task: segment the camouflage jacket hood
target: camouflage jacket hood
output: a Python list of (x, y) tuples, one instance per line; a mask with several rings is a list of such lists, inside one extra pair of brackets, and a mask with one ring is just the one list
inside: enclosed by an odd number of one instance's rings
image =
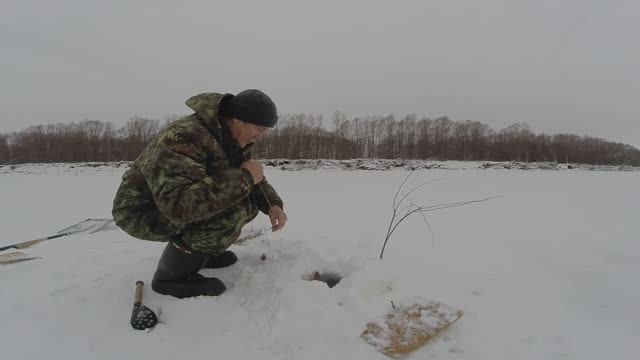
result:
[(227, 93), (223, 94), (217, 93), (201, 93), (191, 97), (185, 101), (185, 104), (194, 111), (197, 117), (201, 120), (203, 124), (216, 138), (227, 154), (233, 157), (240, 156), (252, 146), (251, 144), (242, 149), (232, 137), (227, 126), (221, 120), (218, 114), (225, 101), (231, 99), (235, 95)]
[(220, 123), (218, 113), (224, 102), (233, 97), (233, 94), (207, 93), (203, 93), (192, 96), (184, 102), (185, 104), (195, 112), (197, 116), (201, 119), (206, 127), (213, 133), (220, 133)]
[(234, 96), (231, 94), (209, 93), (200, 93), (192, 96), (185, 101), (185, 104), (195, 112), (202, 118), (208, 120), (212, 120), (217, 119), (217, 114), (220, 108), (221, 103), (223, 99), (227, 99)]

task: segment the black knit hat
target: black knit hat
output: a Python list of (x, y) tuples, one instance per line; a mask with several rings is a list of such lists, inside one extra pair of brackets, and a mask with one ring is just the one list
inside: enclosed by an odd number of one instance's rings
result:
[(259, 90), (255, 89), (249, 89), (241, 92), (224, 102), (221, 107), (220, 111), (220, 115), (236, 118), (242, 121), (256, 125), (270, 128), (275, 126), (278, 119), (276, 107), (273, 101), (266, 94)]

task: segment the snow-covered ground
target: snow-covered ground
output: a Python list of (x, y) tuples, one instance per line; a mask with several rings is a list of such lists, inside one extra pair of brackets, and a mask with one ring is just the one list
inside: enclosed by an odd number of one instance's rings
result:
[[(348, 171), (337, 169), (286, 171), (267, 166), (266, 175), (284, 199), (289, 222), (283, 231), (265, 234), (233, 247), (241, 260), (224, 270), (204, 270), (203, 275), (220, 277), (230, 289), (221, 296), (180, 300), (156, 294), (147, 285), (143, 302), (158, 313), (162, 323), (150, 332), (132, 330), (129, 324), (136, 279), (149, 284), (164, 244), (135, 240), (118, 229), (58, 238), (21, 251), (43, 258), (0, 267), (0, 359), (383, 359), (387, 358), (359, 337), (367, 323), (382, 316), (395, 303), (419, 295), (464, 310), (464, 316), (428, 345), (411, 354), (410, 359), (636, 359), (640, 350), (640, 324), (637, 307), (640, 302), (640, 250), (638, 218), (640, 172), (568, 170), (554, 171), (483, 168), (480, 162), (462, 170), (418, 169), (410, 179), (410, 187), (431, 179), (440, 179), (409, 197), (419, 205), (472, 200), (502, 194), (503, 198), (431, 213), (428, 219), (436, 238), (432, 238), (421, 217), (409, 218), (394, 232), (382, 260), (378, 259), (397, 186), (408, 173), (403, 167), (387, 171)], [(111, 201), (126, 166), (30, 165), (0, 168), (1, 246), (50, 234), (86, 218), (110, 217)], [(307, 281), (314, 271), (339, 273), (343, 278), (333, 289), (318, 281)], [(248, 227), (258, 230), (267, 226), (267, 218), (262, 215)]]

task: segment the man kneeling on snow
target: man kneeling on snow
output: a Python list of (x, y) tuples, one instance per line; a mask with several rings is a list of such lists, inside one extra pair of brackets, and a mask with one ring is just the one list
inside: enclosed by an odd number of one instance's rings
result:
[(112, 215), (117, 225), (133, 237), (148, 240), (169, 242), (161, 256), (152, 283), (153, 291), (182, 298), (203, 295), (217, 296), (227, 289), (218, 278), (207, 278), (198, 273), (199, 269), (227, 267), (237, 261), (236, 255), (226, 249), (238, 239), (242, 227), (255, 218), (259, 210), (269, 216), (273, 231), (281, 230), (287, 221), (282, 201), (274, 189), (264, 178), (261, 163), (251, 159), (247, 149), (277, 123), (276, 107), (272, 100), (260, 90), (244, 90), (237, 95), (227, 94), (205, 93), (193, 96), (185, 102), (195, 113), (172, 123), (150, 142), (124, 175), (114, 200)]

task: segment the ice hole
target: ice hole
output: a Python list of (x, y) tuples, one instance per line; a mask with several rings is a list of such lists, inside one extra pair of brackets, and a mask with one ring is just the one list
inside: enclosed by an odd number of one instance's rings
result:
[(332, 288), (340, 282), (342, 278), (341, 274), (330, 272), (325, 272), (313, 271), (312, 273), (303, 277), (304, 280), (311, 281), (320, 281), (326, 283), (329, 288)]

